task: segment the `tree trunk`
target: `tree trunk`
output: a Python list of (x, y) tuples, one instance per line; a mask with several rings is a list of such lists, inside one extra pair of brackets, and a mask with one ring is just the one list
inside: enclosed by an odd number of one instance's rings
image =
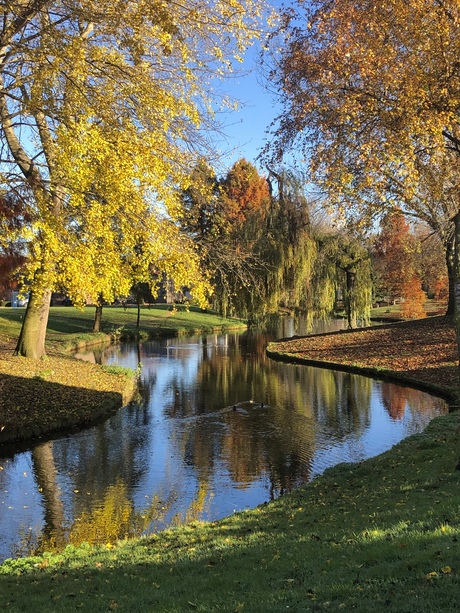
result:
[(41, 292), (30, 292), (29, 299), (22, 326), (20, 334), (14, 354), (34, 359), (39, 359), (45, 356), (45, 340), (50, 306), (51, 294), (51, 290), (45, 290)]
[(102, 312), (103, 308), (102, 304), (98, 304), (96, 307), (95, 313), (95, 317), (93, 325), (93, 331), (94, 333), (99, 332), (101, 332), (102, 316)]
[(456, 279), (455, 270), (455, 240), (456, 232), (455, 235), (450, 238), (445, 242), (446, 252), (446, 262), (448, 274), (448, 292), (448, 304), (446, 314), (448, 316), (454, 316), (455, 312), (455, 277)]
[(345, 269), (346, 275), (345, 307), (346, 311), (348, 325), (348, 329), (356, 328), (356, 311), (354, 307), (354, 289), (356, 278), (356, 272)]
[(137, 303), (137, 319), (136, 326), (138, 330), (140, 326), (140, 300), (138, 300)]
[(460, 211), (454, 216), (455, 230), (454, 268), (455, 276), (454, 296), (455, 302), (455, 313), (454, 315), (456, 332), (458, 349), (458, 356), (460, 356), (460, 258)]

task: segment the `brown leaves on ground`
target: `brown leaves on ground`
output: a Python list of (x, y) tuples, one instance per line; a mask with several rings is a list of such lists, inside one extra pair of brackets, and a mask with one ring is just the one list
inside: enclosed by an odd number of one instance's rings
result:
[(314, 362), (321, 362), (380, 371), (391, 371), (430, 386), (437, 386), (456, 390), (458, 383), (458, 357), (454, 323), (449, 317), (433, 317), (428, 319), (395, 323), (363, 329), (283, 340), (270, 346), (270, 350), (284, 357), (289, 357)]
[(63, 429), (86, 424), (123, 405), (128, 399), (133, 390), (133, 383), (126, 374), (117, 374), (106, 371), (98, 365), (88, 363), (66, 356), (51, 356), (37, 361), (15, 356), (3, 349), (0, 353), (0, 444), (21, 439), (27, 439)]

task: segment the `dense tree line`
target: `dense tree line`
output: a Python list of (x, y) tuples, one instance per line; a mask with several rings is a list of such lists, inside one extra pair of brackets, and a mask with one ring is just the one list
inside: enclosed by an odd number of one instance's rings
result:
[[(338, 228), (324, 212), (325, 202), (309, 193), (303, 176), (287, 170), (269, 170), (266, 177), (261, 176), (254, 164), (240, 158), (223, 178), (219, 179), (212, 168), (203, 160), (193, 169), (193, 187), (183, 192), (184, 216), (181, 223), (183, 231), (189, 234), (198, 247), (202, 263), (213, 289), (213, 306), (223, 314), (243, 317), (252, 322), (259, 322), (271, 314), (283, 311), (308, 313), (312, 317), (330, 317), (341, 308), (345, 311), (349, 327), (355, 327), (358, 319), (364, 323), (369, 320), (371, 304), (379, 299), (392, 302), (401, 298), (405, 317), (422, 316), (426, 292), (435, 293), (434, 285), (438, 284), (438, 293), (446, 276), (445, 262), (433, 259), (432, 253), (421, 254), (422, 237), (409, 227), (402, 214), (388, 214), (383, 221), (380, 233), (363, 235), (354, 227), (344, 225)], [(424, 263), (430, 271), (432, 288), (425, 283), (425, 292), (422, 287)]]

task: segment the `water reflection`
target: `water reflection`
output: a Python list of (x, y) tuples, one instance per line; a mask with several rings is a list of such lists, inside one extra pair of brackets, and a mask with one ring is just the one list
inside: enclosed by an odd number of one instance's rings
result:
[(1, 558), (62, 547), (64, 543), (96, 542), (109, 544), (120, 538), (156, 530), (176, 522), (198, 519), (215, 519), (274, 498), (309, 480), (327, 467), (342, 461), (356, 461), (384, 451), (407, 435), (422, 430), (431, 418), (447, 410), (445, 403), (422, 392), (346, 373), (270, 361), (265, 354), (267, 335), (248, 333), (153, 341), (140, 345), (119, 345), (86, 357), (104, 363), (115, 363), (135, 368), (141, 360), (142, 403), (130, 405), (101, 425), (80, 433), (35, 446), (32, 450), (0, 460), (0, 552)]

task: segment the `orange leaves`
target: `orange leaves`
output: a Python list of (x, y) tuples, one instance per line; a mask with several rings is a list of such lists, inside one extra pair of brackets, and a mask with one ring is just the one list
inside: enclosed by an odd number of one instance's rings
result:
[(318, 2), (312, 7), (302, 3), (303, 12), (298, 12), (281, 35), (283, 39), (276, 39), (278, 56), (271, 77), (282, 93), (284, 108), (271, 150), (280, 157), (291, 147), (308, 155), (313, 178), (328, 192), (331, 203), (346, 206), (352, 201), (352, 208), (371, 213), (404, 201), (408, 207), (421, 206), (413, 197), (419, 189), (426, 198), (426, 186), (421, 190), (420, 160), (429, 165), (437, 156), (446, 157), (446, 143), (452, 147), (455, 143), (460, 95), (460, 76), (457, 69), (457, 59), (460, 53), (459, 3), (450, 0), (441, 4), (432, 0), (389, 1), (375, 4), (372, 0), (336, 0), (332, 2)]
[(416, 262), (417, 242), (416, 237), (412, 234), (400, 210), (397, 210), (384, 216), (382, 224), (382, 230), (375, 244), (375, 266), (380, 278), (380, 286), (379, 291), (393, 299), (403, 298), (402, 313), (405, 318), (419, 318), (425, 316), (423, 305), (426, 300), (426, 296), (421, 287), (421, 282)]
[(244, 159), (240, 159), (233, 166), (222, 183), (222, 187), (223, 197), (229, 219), (236, 222), (243, 223), (249, 215), (256, 213), (260, 220), (265, 217), (270, 201), (269, 191), (267, 181), (259, 175), (257, 169), (249, 162)]

